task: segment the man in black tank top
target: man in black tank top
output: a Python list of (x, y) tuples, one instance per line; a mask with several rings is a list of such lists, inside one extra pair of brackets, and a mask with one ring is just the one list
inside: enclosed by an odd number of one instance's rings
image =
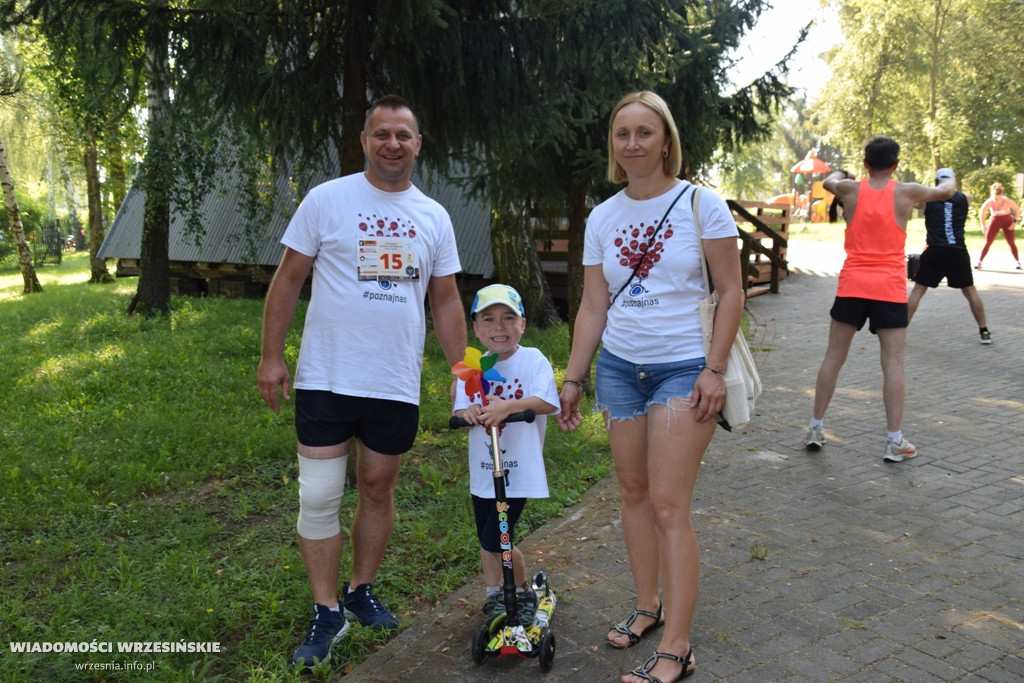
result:
[[(914, 277), (915, 286), (908, 297), (908, 320), (912, 318), (922, 298), (929, 288), (936, 288), (944, 277), (949, 287), (960, 289), (968, 301), (972, 313), (979, 327), (980, 340), (981, 344), (990, 344), (992, 340), (987, 324), (983, 302), (974, 284), (969, 255), (964, 239), (964, 228), (968, 213), (968, 199), (960, 192), (956, 192), (950, 199), (926, 203), (924, 209), (927, 247), (920, 257), (920, 265)], [(951, 172), (942, 168), (936, 175), (936, 183)]]

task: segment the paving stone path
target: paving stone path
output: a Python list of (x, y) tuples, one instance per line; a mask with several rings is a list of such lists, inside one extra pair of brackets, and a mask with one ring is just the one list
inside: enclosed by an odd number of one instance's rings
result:
[[(694, 516), (703, 556), (701, 591), (691, 634), (698, 668), (689, 681), (784, 682), (863, 681), (1024, 681), (1024, 372), (1024, 277), (1007, 254), (993, 254), (976, 277), (995, 342), (983, 347), (963, 295), (944, 286), (927, 293), (909, 330), (906, 351), (907, 392), (904, 433), (919, 448), (919, 457), (897, 465), (882, 462), (885, 430), (877, 340), (864, 330), (856, 336), (826, 420), (827, 445), (819, 453), (807, 453), (803, 443), (817, 369), (822, 358), (842, 251), (840, 245), (792, 242), (789, 255), (793, 271), (779, 294), (758, 296), (747, 304), (757, 324), (753, 345), (765, 385), (755, 422), (733, 435), (719, 430), (708, 450), (697, 487)], [(547, 567), (560, 601), (553, 623), (557, 646), (553, 669), (544, 675), (536, 661), (505, 658), (474, 665), (469, 647), (479, 622), (480, 580), (461, 588), (346, 676), (344, 681), (614, 681), (653, 652), (658, 636), (624, 652), (603, 645), (608, 626), (630, 612), (634, 597), (620, 529), (617, 484), (613, 474), (591, 489), (580, 503), (530, 535), (523, 543), (531, 567)]]

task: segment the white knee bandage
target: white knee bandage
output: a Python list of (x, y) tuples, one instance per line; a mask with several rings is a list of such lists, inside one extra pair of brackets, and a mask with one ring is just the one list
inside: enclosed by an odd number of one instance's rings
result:
[(323, 460), (308, 458), (298, 455), (300, 508), (297, 524), (297, 532), (301, 537), (311, 540), (319, 540), (329, 538), (340, 533), (341, 529), (338, 514), (345, 483), (347, 463), (347, 456)]

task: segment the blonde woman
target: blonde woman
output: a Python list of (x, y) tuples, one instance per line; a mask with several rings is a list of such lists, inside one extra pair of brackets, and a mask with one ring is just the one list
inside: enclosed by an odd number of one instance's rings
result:
[[(983, 225), (986, 241), (975, 268), (980, 270), (984, 259), (996, 237), (1002, 232), (1010, 248), (1012, 255), (1016, 262), (1016, 269), (1021, 269), (1018, 251), (1015, 242), (1015, 225), (1020, 219), (1020, 206), (1004, 194), (1003, 184), (996, 182), (991, 185), (991, 195), (983, 204), (979, 212), (979, 218)], [(986, 211), (989, 215), (986, 223)]]
[(720, 299), (710, 351), (704, 355), (698, 304), (705, 294), (694, 218), (693, 185), (678, 178), (683, 162), (677, 128), (665, 100), (651, 91), (626, 95), (612, 111), (608, 140), (608, 179), (627, 186), (591, 211), (587, 224), (583, 262), (585, 269), (584, 288), (561, 395), (560, 427), (573, 430), (581, 421), (579, 405), (591, 363), (601, 344), (596, 373), (597, 410), (603, 415), (622, 495), (622, 527), (636, 594), (636, 610), (608, 630), (607, 646), (620, 649), (635, 645), (663, 625), (655, 653), (622, 678), (623, 683), (675, 682), (691, 674), (695, 668), (689, 630), (696, 603), (700, 570), (699, 549), (689, 513), (701, 459), (713, 434), (726, 394), (723, 376), (744, 303), (736, 241), (737, 228), (725, 201), (705, 190), (698, 207), (703, 230), (703, 249)]

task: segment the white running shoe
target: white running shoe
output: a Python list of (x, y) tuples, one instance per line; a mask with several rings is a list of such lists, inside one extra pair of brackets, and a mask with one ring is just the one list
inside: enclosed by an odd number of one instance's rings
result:
[(815, 451), (819, 451), (826, 441), (823, 435), (823, 426), (812, 426), (808, 428), (805, 445), (808, 450)]
[(914, 457), (918, 454), (916, 447), (903, 437), (899, 444), (892, 441), (887, 441), (885, 450), (884, 461), (889, 462), (900, 462)]

